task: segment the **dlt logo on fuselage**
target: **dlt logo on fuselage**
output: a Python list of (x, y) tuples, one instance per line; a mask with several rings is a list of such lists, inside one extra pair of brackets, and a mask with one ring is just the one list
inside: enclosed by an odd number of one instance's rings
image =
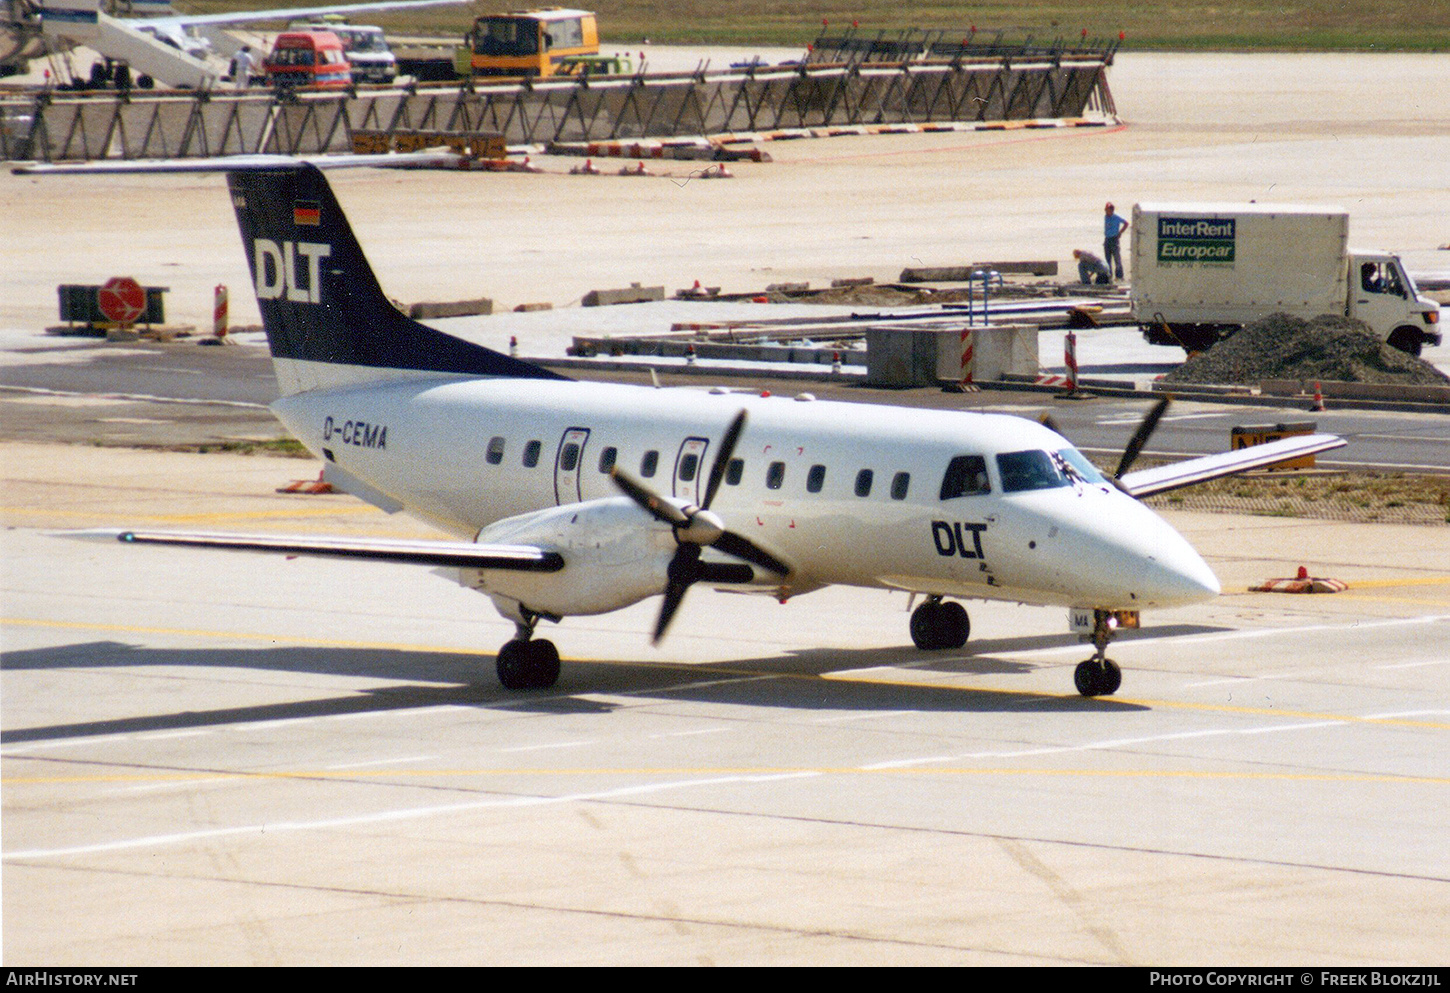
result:
[(932, 534), (936, 549), (939, 555), (947, 557), (957, 555), (969, 559), (984, 559), (984, 554), (981, 542), (981, 535), (988, 527), (986, 523), (952, 522), (936, 519), (932, 524)]
[[(331, 254), (331, 245), (318, 243), (286, 241), (279, 243), (258, 237), (254, 242), (254, 269), (256, 294), (260, 300), (285, 299), (289, 301), (317, 304), (321, 302), (320, 273), (320, 262)], [(299, 271), (299, 257), (305, 261), (304, 271)]]

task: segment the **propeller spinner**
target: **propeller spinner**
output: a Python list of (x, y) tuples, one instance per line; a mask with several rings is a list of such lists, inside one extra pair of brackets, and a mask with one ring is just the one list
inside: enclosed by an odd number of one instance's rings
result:
[(702, 504), (680, 507), (657, 494), (617, 466), (611, 470), (611, 475), (619, 489), (656, 519), (672, 526), (679, 547), (669, 563), (663, 604), (652, 638), (658, 643), (678, 609), (689, 586), (702, 579), (723, 582), (747, 582), (755, 575), (746, 567), (700, 562), (704, 547), (711, 547), (783, 576), (789, 573), (790, 567), (742, 535), (728, 530), (721, 518), (710, 510), (747, 420), (746, 410), (741, 410), (732, 421), (723, 438), (708, 478)]

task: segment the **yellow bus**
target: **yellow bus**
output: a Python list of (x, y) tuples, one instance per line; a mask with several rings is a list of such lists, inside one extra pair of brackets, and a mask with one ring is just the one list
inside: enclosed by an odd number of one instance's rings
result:
[(581, 10), (551, 8), (478, 17), (466, 39), (472, 76), (546, 76), (573, 72), (594, 62), (599, 50), (596, 18), (593, 13)]

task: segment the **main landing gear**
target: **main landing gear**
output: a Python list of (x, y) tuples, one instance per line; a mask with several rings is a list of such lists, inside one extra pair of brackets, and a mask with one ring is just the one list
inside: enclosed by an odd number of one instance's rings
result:
[(958, 649), (965, 645), (970, 633), (970, 624), (967, 612), (959, 603), (943, 601), (942, 596), (931, 596), (913, 611), (910, 622), (910, 633), (915, 646), (923, 650), (943, 650)]
[(517, 637), (504, 645), (497, 654), (496, 669), (499, 682), (509, 690), (544, 689), (554, 686), (560, 674), (560, 657), (556, 646), (547, 639), (532, 640), (533, 629), (539, 618), (531, 616), (528, 623), (517, 623)]
[(1116, 620), (1109, 611), (1096, 610), (1092, 639), (1095, 649), (1093, 656), (1076, 667), (1074, 675), (1075, 686), (1082, 696), (1091, 697), (1113, 694), (1120, 687), (1122, 676), (1120, 667), (1106, 656), (1106, 649), (1117, 626)]

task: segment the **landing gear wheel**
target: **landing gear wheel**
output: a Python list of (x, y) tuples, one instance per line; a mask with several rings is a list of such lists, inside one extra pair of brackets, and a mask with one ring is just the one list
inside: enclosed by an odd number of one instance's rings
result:
[(970, 622), (966, 610), (957, 602), (944, 602), (939, 598), (934, 597), (928, 599), (913, 611), (910, 622), (910, 631), (913, 642), (921, 650), (959, 649), (965, 644), (970, 634)]
[(551, 687), (557, 682), (560, 671), (560, 661), (557, 649), (552, 642), (545, 640), (525, 641), (521, 639), (515, 639), (505, 644), (497, 654), (496, 669), (500, 683), (508, 690), (540, 689)]
[(941, 648), (958, 649), (964, 646), (970, 635), (970, 621), (966, 610), (958, 602), (943, 602), (940, 606), (940, 611), (937, 618), (939, 631), (941, 636)]
[(516, 639), (508, 642), (497, 653), (496, 670), (499, 681), (504, 688), (512, 690), (525, 689), (529, 687), (529, 670), (528, 657), (531, 642)]
[(551, 641), (541, 639), (529, 642), (529, 655), (534, 677), (533, 687), (543, 689), (554, 686), (560, 674), (560, 658), (557, 648)]
[(1100, 662), (1094, 659), (1089, 659), (1079, 664), (1075, 669), (1074, 680), (1078, 692), (1085, 697), (1112, 695), (1121, 685), (1122, 675), (1120, 667), (1113, 661), (1105, 659)]

